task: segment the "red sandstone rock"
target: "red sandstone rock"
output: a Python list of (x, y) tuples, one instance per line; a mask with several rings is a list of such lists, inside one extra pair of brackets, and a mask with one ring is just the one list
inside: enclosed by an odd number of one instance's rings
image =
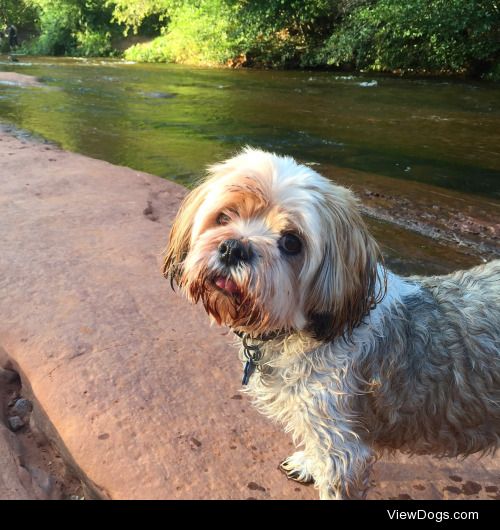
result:
[[(202, 308), (192, 306), (172, 291), (160, 272), (161, 253), (173, 218), (186, 189), (153, 176), (42, 145), (26, 143), (0, 133), (0, 343), (23, 378), (23, 395), (33, 398), (37, 421), (97, 496), (115, 499), (317, 499), (315, 489), (287, 481), (276, 465), (293, 450), (291, 439), (253, 409), (245, 396), (240, 395), (241, 368), (228, 330), (210, 327)], [(458, 461), (400, 457), (394, 462), (385, 460), (375, 465), (374, 485), (369, 498), (408, 496), (416, 498), (487, 498), (495, 495), (484, 488), (499, 483), (500, 459)], [(461, 487), (448, 477), (453, 474), (482, 485), (478, 494), (450, 493), (446, 486)], [(11, 481), (12, 489), (0, 490), (0, 496), (22, 498), (26, 494)], [(0, 464), (0, 480), (5, 475)]]
[(15, 435), (8, 431), (6, 427), (0, 424), (0, 500), (24, 500), (37, 498), (31, 487), (28, 472), (21, 467), (19, 461), (19, 449), (17, 446)]
[(40, 87), (45, 86), (36, 77), (28, 75), (16, 73), (17, 72), (6, 72), (2, 71), (0, 74), (0, 83), (20, 85), (21, 86)]

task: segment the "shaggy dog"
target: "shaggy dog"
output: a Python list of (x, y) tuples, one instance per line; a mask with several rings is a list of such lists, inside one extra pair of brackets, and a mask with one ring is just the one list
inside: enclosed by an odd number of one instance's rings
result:
[(322, 499), (364, 498), (367, 489), (370, 467), (383, 450), (447, 456), (493, 453), (500, 442), (500, 260), (445, 276), (401, 278), (385, 269), (378, 246), (363, 223), (354, 194), (289, 158), (248, 148), (237, 156), (210, 168), (208, 178), (186, 197), (174, 222), (164, 260), (164, 274), (194, 302), (201, 301), (213, 322), (230, 327), (241, 340), (241, 357), (245, 365), (243, 383), (260, 411), (283, 424), (301, 449), (280, 464), (289, 477), (302, 482), (314, 481)]

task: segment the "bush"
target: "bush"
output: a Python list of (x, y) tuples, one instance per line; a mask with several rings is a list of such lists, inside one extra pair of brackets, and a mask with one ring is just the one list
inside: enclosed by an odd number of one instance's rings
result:
[(108, 31), (91, 29), (87, 27), (84, 30), (75, 32), (76, 46), (75, 50), (79, 56), (90, 57), (95, 56), (99, 57), (112, 55), (114, 52), (111, 42), (111, 33)]
[(223, 0), (200, 1), (198, 4), (185, 3), (173, 12), (165, 34), (148, 43), (135, 45), (125, 52), (125, 57), (132, 60), (162, 62), (171, 61), (188, 64), (200, 64), (209, 65), (224, 64), (238, 52), (238, 41), (234, 24), (234, 9)]
[(36, 39), (23, 46), (24, 50), (31, 54), (50, 55), (63, 55), (66, 53), (70, 53), (76, 48), (76, 40), (72, 32), (72, 28), (77, 24), (78, 16), (78, 11), (74, 5), (68, 5), (63, 2), (55, 2), (52, 6), (43, 4), (38, 6), (40, 10), (39, 22), (40, 34)]
[[(163, 35), (150, 43), (135, 46), (126, 52), (126, 58), (137, 60), (172, 61), (193, 64), (224, 64), (240, 60), (253, 64), (276, 66), (300, 65), (306, 63), (303, 58), (331, 32), (332, 25), (339, 12), (339, 6), (354, 2), (357, 6), (362, 0), (287, 0), (246, 1), (242, 0), (186, 0), (182, 2), (149, 0), (146, 4), (144, 13), (150, 13), (154, 6), (164, 10), (161, 15), (168, 23)], [(136, 8), (136, 3), (114, 0), (117, 4), (114, 16), (136, 29), (143, 19)]]
[(197, 65), (253, 65), (277, 67), (343, 67), (381, 71), (484, 74), (489, 79), (499, 79), (498, 61), (500, 54), (500, 11), (495, 0), (125, 0), (0, 0), (0, 21), (6, 17), (24, 24), (27, 32), (36, 22), (40, 36), (23, 49), (28, 52), (51, 55), (81, 55), (88, 56), (113, 54), (112, 42), (117, 43), (123, 28), (149, 36), (161, 35), (150, 42), (133, 46), (125, 52), (127, 58), (138, 61), (175, 62)]
[(112, 35), (118, 33), (121, 29), (115, 24), (111, 23), (112, 8), (106, 6), (106, 0), (29, 0), (38, 11), (38, 25), (39, 35), (35, 39), (23, 46), (24, 52), (45, 55), (62, 55), (95, 56), (109, 55), (113, 53), (111, 42)]
[(409, 3), (398, 0), (380, 0), (373, 5), (361, 7), (348, 16), (327, 40), (317, 59), (330, 65), (341, 66), (345, 65), (382, 71), (394, 70), (428, 72), (482, 73), (491, 69), (498, 60), (500, 49), (499, 39), (500, 13), (495, 3), (487, 0), (413, 0)]
[(0, 54), (6, 54), (10, 52), (10, 48), (9, 44), (8, 39), (4, 38), (0, 38)]
[(124, 57), (128, 60), (143, 62), (170, 62), (175, 60), (170, 54), (168, 40), (164, 36), (160, 36), (149, 42), (137, 44), (134, 45), (125, 50)]

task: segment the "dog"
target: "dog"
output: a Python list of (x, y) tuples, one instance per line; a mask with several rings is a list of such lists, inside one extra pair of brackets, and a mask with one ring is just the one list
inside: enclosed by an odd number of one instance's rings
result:
[(164, 257), (163, 274), (193, 302), (201, 302), (213, 322), (231, 328), (236, 335), (244, 368), (243, 385), (260, 412), (281, 423), (300, 449), (279, 465), (289, 478), (302, 482), (314, 482), (321, 499), (365, 498), (369, 482), (370, 468), (384, 451), (451, 456), (495, 453), (500, 437), (500, 260), (444, 276), (402, 278), (386, 269), (379, 247), (366, 228), (353, 193), (289, 158), (247, 147), (233, 158), (209, 168), (207, 178), (186, 197), (173, 224)]

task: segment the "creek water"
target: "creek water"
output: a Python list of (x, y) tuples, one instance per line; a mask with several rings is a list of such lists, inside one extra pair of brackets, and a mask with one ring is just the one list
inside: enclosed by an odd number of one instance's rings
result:
[(475, 264), (500, 254), (500, 92), (497, 84), (442, 80), (403, 79), (391, 77), (342, 74), (331, 72), (207, 69), (173, 65), (133, 64), (117, 60), (18, 57), (18, 64), (0, 59), (0, 70), (38, 76), (45, 87), (24, 87), (0, 80), (0, 120), (55, 142), (66, 149), (145, 171), (191, 186), (202, 174), (207, 165), (232, 155), (246, 144), (294, 156), (326, 176), (353, 189), (360, 196), (367, 219), (393, 269), (407, 273), (438, 273)]

